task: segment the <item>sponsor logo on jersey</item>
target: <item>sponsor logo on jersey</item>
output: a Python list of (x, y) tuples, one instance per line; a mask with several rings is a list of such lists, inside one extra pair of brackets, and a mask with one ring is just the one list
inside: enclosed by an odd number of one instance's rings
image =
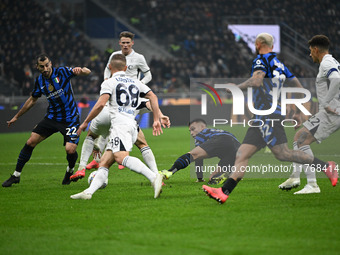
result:
[(47, 99), (50, 99), (48, 98), (55, 96), (53, 97), (57, 98), (63, 95), (64, 93), (63, 89), (60, 89), (56, 91), (52, 93), (51, 93), (45, 97), (47, 97)]

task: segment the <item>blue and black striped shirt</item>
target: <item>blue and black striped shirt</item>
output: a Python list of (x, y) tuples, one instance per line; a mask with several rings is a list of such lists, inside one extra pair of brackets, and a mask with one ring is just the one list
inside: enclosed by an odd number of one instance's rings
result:
[[(255, 109), (260, 110), (266, 110), (271, 108), (273, 101), (273, 87), (277, 87), (280, 96), (280, 91), (286, 79), (292, 79), (295, 77), (283, 63), (278, 60), (275, 52), (271, 52), (266, 54), (259, 54), (252, 64), (251, 77), (255, 71), (260, 70), (266, 73), (263, 83), (260, 87), (253, 87), (253, 101)], [(276, 108), (273, 114), (281, 114), (281, 106), (279, 101)], [(262, 117), (260, 116), (255, 116), (256, 120)], [(280, 98), (278, 95), (278, 100)]]
[(237, 138), (231, 133), (224, 130), (218, 129), (211, 129), (207, 128), (205, 129), (204, 129), (199, 133), (196, 135), (195, 140), (195, 146), (198, 146), (204, 143), (210, 139), (217, 136), (226, 135), (231, 137), (237, 141), (238, 142)]
[(41, 97), (41, 95), (45, 95), (49, 103), (45, 117), (49, 119), (54, 120), (60, 122), (72, 122), (76, 120), (79, 116), (77, 105), (74, 96), (71, 83), (71, 79), (75, 76), (73, 72), (72, 68), (66, 67), (60, 67), (56, 68), (52, 68), (52, 73), (51, 78), (47, 79), (41, 75), (35, 79), (35, 86), (32, 92), (32, 97)]

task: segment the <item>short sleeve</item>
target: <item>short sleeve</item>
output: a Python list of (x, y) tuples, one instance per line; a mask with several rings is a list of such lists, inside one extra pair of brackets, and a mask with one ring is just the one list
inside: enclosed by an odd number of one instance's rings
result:
[(138, 80), (139, 85), (140, 95), (141, 97), (145, 97), (146, 94), (150, 91), (152, 90), (146, 85), (139, 81)]
[(110, 80), (105, 80), (101, 85), (100, 95), (107, 94), (113, 95), (112, 94), (113, 90), (113, 86), (110, 86)]
[(39, 82), (39, 78), (38, 76), (35, 80), (34, 87), (31, 93), (31, 96), (34, 97), (41, 97), (42, 93), (41, 89), (40, 88)]
[(58, 69), (58, 73), (60, 73), (60, 71), (65, 78), (66, 76), (66, 80), (67, 79), (71, 78), (75, 76), (73, 72), (73, 68), (71, 67), (59, 67)]
[(329, 78), (330, 75), (334, 72), (339, 72), (338, 68), (337, 67), (332, 61), (328, 60), (321, 62), (322, 73), (324, 77)]
[(284, 72), (286, 76), (286, 78), (290, 80), (296, 77), (295, 76), (295, 75), (292, 74), (289, 69), (285, 66)]
[(260, 58), (256, 58), (253, 62), (252, 67), (252, 74), (256, 71), (260, 70), (266, 73), (267, 75), (267, 66), (264, 62), (264, 60)]

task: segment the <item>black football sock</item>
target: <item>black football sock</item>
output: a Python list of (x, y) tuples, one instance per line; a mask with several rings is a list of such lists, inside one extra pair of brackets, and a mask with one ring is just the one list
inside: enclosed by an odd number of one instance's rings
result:
[(78, 157), (77, 150), (75, 153), (71, 154), (67, 154), (67, 160), (69, 164), (69, 166), (68, 164), (70, 170), (73, 169), (76, 163)]
[(177, 171), (187, 167), (192, 161), (193, 159), (191, 154), (190, 153), (186, 153), (178, 158), (173, 165), (168, 171), (171, 171), (173, 173), (177, 172)]
[(236, 186), (238, 182), (236, 181), (232, 178), (228, 178), (224, 184), (222, 188), (223, 193), (227, 195), (229, 195), (233, 190)]
[(17, 162), (16, 168), (15, 171), (20, 172), (21, 172), (24, 166), (29, 160), (32, 154), (34, 147), (29, 146), (26, 142), (25, 144), (21, 151), (20, 152)]
[(198, 180), (203, 180), (203, 159), (196, 159), (195, 162), (195, 169), (196, 175)]
[(314, 158), (314, 159), (312, 163), (312, 166), (317, 169), (323, 169), (321, 170), (325, 171), (329, 165), (328, 163), (321, 160), (315, 157)]

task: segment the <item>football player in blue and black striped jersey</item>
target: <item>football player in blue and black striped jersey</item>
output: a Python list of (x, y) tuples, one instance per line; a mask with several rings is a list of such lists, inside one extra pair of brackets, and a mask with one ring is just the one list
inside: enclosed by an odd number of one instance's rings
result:
[[(237, 86), (242, 89), (252, 88), (254, 105), (256, 110), (264, 110), (271, 109), (273, 103), (277, 106), (271, 115), (253, 115), (255, 125), (249, 127), (243, 142), (238, 151), (235, 163), (235, 170), (223, 185), (223, 187), (218, 189), (203, 185), (203, 190), (212, 198), (216, 200), (220, 203), (224, 203), (232, 191), (245, 174), (249, 159), (258, 151), (266, 146), (270, 148), (272, 152), (278, 160), (311, 165), (326, 171), (332, 171), (333, 163), (321, 161), (317, 158), (302, 151), (298, 151), (290, 150), (287, 145), (287, 139), (284, 128), (280, 123), (285, 118), (281, 114), (281, 107), (278, 102), (273, 102), (273, 96), (274, 90), (280, 91), (286, 79), (290, 79), (294, 85), (303, 88), (300, 83), (277, 57), (273, 50), (273, 36), (267, 33), (261, 33), (256, 38), (255, 45), (258, 56), (253, 60), (251, 78)], [(273, 124), (273, 120), (277, 120), (276, 124)], [(278, 95), (276, 100), (280, 100)]]
[[(191, 135), (195, 140), (195, 148), (178, 158), (170, 169), (161, 171), (164, 176), (167, 179), (179, 170), (185, 168), (194, 160), (196, 164), (196, 170), (201, 168), (203, 165), (203, 159), (217, 157), (220, 159), (217, 169), (210, 177), (210, 184), (216, 184), (222, 182), (227, 178), (223, 177), (228, 175), (235, 162), (236, 154), (240, 144), (236, 137), (231, 133), (224, 130), (207, 128), (206, 123), (203, 119), (194, 119), (189, 124), (189, 130)], [(198, 182), (203, 181), (203, 175), (202, 171), (196, 171)]]
[(41, 142), (56, 132), (60, 132), (64, 137), (64, 144), (67, 155), (68, 166), (62, 184), (70, 184), (70, 178), (78, 156), (76, 151), (79, 138), (76, 132), (79, 126), (79, 115), (76, 102), (74, 98), (71, 82), (71, 78), (80, 75), (88, 75), (92, 72), (86, 67), (62, 67), (54, 68), (50, 58), (45, 54), (41, 54), (36, 59), (36, 67), (41, 74), (36, 78), (34, 88), (30, 96), (23, 106), (11, 120), (7, 121), (8, 127), (18, 120), (18, 118), (24, 114), (34, 106), (39, 98), (43, 95), (47, 97), (48, 103), (47, 113), (44, 118), (33, 130), (30, 137), (25, 144), (20, 153), (17, 162), (16, 168), (14, 174), (1, 185), (4, 187), (9, 187), (14, 183), (19, 183), (22, 170), (27, 161), (30, 159), (33, 149)]

